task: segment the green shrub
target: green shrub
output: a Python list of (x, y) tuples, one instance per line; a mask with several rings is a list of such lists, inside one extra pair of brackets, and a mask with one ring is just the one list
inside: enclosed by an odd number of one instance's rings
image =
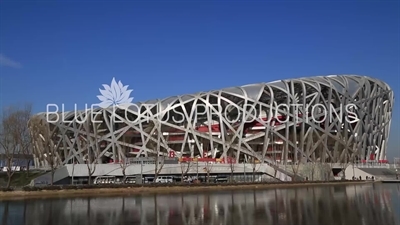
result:
[(40, 190), (40, 188), (35, 186), (25, 186), (21, 189), (24, 191), (30, 192), (31, 191), (36, 191)]
[(78, 185), (64, 185), (60, 187), (62, 188), (60, 189), (65, 190), (77, 190), (79, 188)]
[[(138, 188), (142, 187), (146, 188), (167, 187), (209, 187), (222, 186), (220, 187), (229, 186), (257, 185), (265, 185), (288, 184), (314, 184), (333, 183), (338, 182), (342, 183), (347, 182), (365, 182), (363, 181), (356, 181), (348, 180), (344, 181), (340, 180), (334, 180), (330, 181), (298, 181), (284, 182), (280, 181), (270, 182), (250, 182), (240, 183), (236, 182), (218, 183), (180, 183), (159, 183), (137, 184), (108, 184), (86, 185), (64, 185), (42, 186), (25, 186), (21, 190), (30, 192), (34, 191), (57, 190), (72, 190), (95, 189), (103, 189), (107, 188), (111, 189), (124, 188)], [(7, 191), (13, 191), (13, 188), (0, 188), (0, 191), (6, 192)]]
[(3, 192), (9, 192), (14, 191), (14, 189), (10, 187), (8, 188), (0, 188), (0, 191)]
[(51, 185), (49, 186), (45, 186), (41, 189), (44, 190), (62, 190), (62, 186), (56, 185)]

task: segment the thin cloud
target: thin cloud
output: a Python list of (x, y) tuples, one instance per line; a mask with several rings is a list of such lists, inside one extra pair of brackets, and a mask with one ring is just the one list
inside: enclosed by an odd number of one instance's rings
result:
[(20, 63), (13, 60), (9, 58), (2, 54), (0, 54), (0, 66), (16, 68), (20, 68), (23, 66)]

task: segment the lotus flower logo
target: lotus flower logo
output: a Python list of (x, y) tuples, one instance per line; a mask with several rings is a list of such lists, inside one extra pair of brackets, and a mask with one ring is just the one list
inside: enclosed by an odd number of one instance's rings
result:
[(124, 105), (132, 103), (133, 97), (130, 97), (132, 90), (128, 90), (128, 85), (124, 86), (123, 85), (120, 80), (117, 84), (114, 77), (113, 78), (110, 86), (105, 84), (103, 84), (104, 90), (100, 89), (99, 90), (101, 94), (96, 97), (102, 102), (98, 105), (103, 108), (107, 108), (111, 106), (117, 106)]

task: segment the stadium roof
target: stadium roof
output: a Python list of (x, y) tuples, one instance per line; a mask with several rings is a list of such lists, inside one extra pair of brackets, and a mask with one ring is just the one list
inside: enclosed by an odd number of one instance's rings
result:
[[(236, 96), (240, 98), (244, 96), (251, 100), (258, 101), (266, 88), (274, 88), (280, 90), (285, 93), (289, 93), (292, 88), (288, 85), (290, 82), (307, 84), (307, 88), (319, 89), (321, 85), (328, 87), (333, 87), (338, 93), (352, 95), (355, 93), (368, 82), (376, 83), (384, 89), (390, 91), (391, 89), (388, 84), (378, 79), (366, 76), (354, 75), (328, 75), (324, 76), (317, 76), (288, 79), (279, 80), (265, 83), (250, 84), (241, 86), (225, 88), (218, 90), (214, 90), (190, 94), (178, 95), (169, 97), (162, 99), (155, 99), (147, 101), (133, 103), (135, 107), (129, 107), (129, 111), (137, 111), (141, 105), (159, 104), (162, 110), (176, 102), (184, 103), (189, 102), (196, 98), (198, 98), (209, 95), (218, 96), (226, 94), (232, 96)], [(36, 115), (41, 115), (45, 116), (47, 112), (43, 112)], [(99, 111), (103, 108), (96, 108), (95, 111)], [(73, 113), (75, 112), (66, 112), (66, 114)], [(79, 112), (85, 111), (83, 110)]]

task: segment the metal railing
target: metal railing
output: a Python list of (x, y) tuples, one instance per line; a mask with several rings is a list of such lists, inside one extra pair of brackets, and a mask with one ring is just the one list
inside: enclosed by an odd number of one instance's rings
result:
[(361, 163), (359, 164), (354, 164), (354, 167), (361, 168), (381, 168), (396, 169), (400, 169), (400, 165), (398, 164), (391, 164), (375, 163)]

